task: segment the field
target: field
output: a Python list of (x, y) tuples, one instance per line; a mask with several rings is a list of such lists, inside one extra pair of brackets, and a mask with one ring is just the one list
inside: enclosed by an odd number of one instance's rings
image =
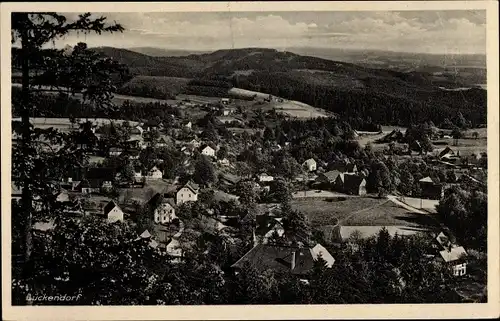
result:
[(429, 215), (414, 213), (397, 205), (388, 199), (382, 199), (367, 197), (351, 197), (353, 198), (327, 199), (314, 198), (304, 199), (294, 199), (292, 202), (292, 207), (306, 214), (314, 227), (329, 225), (334, 225), (338, 223), (343, 226), (395, 226), (413, 228), (433, 228), (436, 224)]
[(487, 140), (485, 136), (484, 138), (472, 139), (470, 138), (458, 139), (458, 143), (456, 147), (454, 144), (454, 139), (450, 138), (451, 139), (440, 139), (436, 141), (433, 141), (435, 151), (438, 152), (448, 146), (456, 152), (459, 151), (461, 155), (468, 155), (473, 153), (477, 154), (483, 152), (487, 152)]
[(278, 113), (281, 113), (291, 117), (302, 118), (309, 118), (328, 117), (328, 115), (325, 111), (300, 102), (295, 101), (291, 101), (285, 100), (284, 102), (280, 102), (272, 103), (272, 105)]
[(316, 198), (298, 199), (292, 200), (292, 207), (296, 210), (303, 212), (307, 215), (313, 227), (324, 225), (335, 225), (337, 221), (345, 218), (350, 214), (354, 212), (375, 206), (387, 200), (376, 199), (367, 197), (360, 197), (358, 198), (345, 198), (345, 200), (329, 198), (329, 199)]

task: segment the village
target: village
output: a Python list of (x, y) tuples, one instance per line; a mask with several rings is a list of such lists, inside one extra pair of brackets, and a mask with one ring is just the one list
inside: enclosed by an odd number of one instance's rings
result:
[[(170, 258), (179, 262), (194, 244), (189, 234), (199, 234), (200, 225), (203, 232), (223, 234), (230, 239), (236, 236), (241, 220), (237, 215), (220, 209), (221, 204), (239, 204), (249, 193), (255, 195), (258, 208), (257, 214), (251, 223), (254, 247), (231, 266), (236, 270), (247, 263), (262, 269), (289, 269), (292, 273), (305, 274), (320, 255), (331, 267), (336, 260), (321, 243), (282, 246), (271, 240), (284, 237), (285, 231), (280, 206), (274, 195), (283, 192), (289, 194), (291, 206), (307, 215), (314, 229), (328, 236), (328, 241), (334, 244), (349, 243), (356, 238), (369, 238), (377, 235), (381, 229), (386, 229), (392, 236), (425, 233), (436, 241), (435, 252), (429, 254), (449, 264), (455, 276), (464, 276), (467, 272), (466, 250), (458, 244), (451, 243), (450, 230), (436, 219), (436, 206), (447, 188), (459, 184), (465, 179), (473, 184), (482, 185), (481, 179), (474, 173), (482, 173), (486, 157), (486, 152), (465, 154), (449, 146), (436, 150), (425, 159), (430, 166), (453, 172), (453, 179), (437, 182), (429, 176), (418, 179), (421, 193), (419, 197), (406, 197), (401, 194), (388, 195), (367, 193), (368, 169), (358, 170), (355, 160), (346, 157), (330, 163), (317, 158), (293, 159), (293, 176), (270, 175), (264, 171), (253, 173), (245, 169), (242, 155), (253, 143), (248, 133), (264, 133), (267, 127), (249, 127), (248, 115), (236, 99), (223, 98), (218, 101), (203, 102), (186, 99), (178, 103), (178, 108), (205, 111), (202, 118), (171, 119), (168, 129), (157, 118), (141, 122), (113, 121), (97, 123), (90, 121), (70, 125), (66, 130), (74, 134), (77, 148), (84, 151), (90, 160), (85, 168), (70, 173), (65, 180), (58, 183), (57, 201), (68, 205), (68, 213), (75, 216), (96, 215), (110, 222), (129, 221), (137, 225), (137, 238), (149, 239), (151, 246)], [(370, 133), (354, 132), (355, 139), (373, 139), (369, 143), (386, 142), (385, 156), (394, 155), (394, 138), (403, 134), (397, 129), (390, 132)], [(257, 149), (267, 148), (270, 153), (285, 152), (293, 146), (293, 139), (282, 138), (267, 141)], [(423, 158), (418, 142), (416, 148), (407, 152), (401, 152), (399, 157)], [(195, 219), (184, 213), (191, 210), (190, 204), (202, 203)], [(35, 224), (35, 230), (42, 233), (54, 227), (50, 222)], [(284, 99), (269, 95), (260, 105)], [(214, 124), (225, 129), (228, 134), (219, 136)], [(13, 185), (13, 198), (21, 198), (18, 189)], [(298, 270), (296, 252), (303, 260)], [(452, 138), (441, 133), (437, 138)], [(278, 258), (290, 263), (276, 263)], [(271, 262), (268, 267), (257, 262)], [(275, 110), (269, 110), (266, 115), (275, 114)]]

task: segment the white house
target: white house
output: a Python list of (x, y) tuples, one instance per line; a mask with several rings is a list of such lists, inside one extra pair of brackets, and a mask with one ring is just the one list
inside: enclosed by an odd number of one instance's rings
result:
[(124, 214), (120, 207), (113, 201), (110, 201), (104, 208), (104, 217), (111, 223), (118, 221), (123, 221), (124, 219)]
[(179, 189), (176, 195), (176, 204), (179, 205), (186, 202), (191, 201), (197, 201), (198, 197), (199, 187), (195, 184), (191, 182), (186, 183), (183, 187)]
[(118, 156), (122, 154), (123, 150), (121, 148), (117, 148), (113, 147), (111, 149), (110, 147), (109, 154), (111, 156)]
[(144, 130), (140, 125), (138, 125), (134, 128), (141, 134), (139, 135), (143, 136)]
[(192, 127), (192, 122), (188, 121), (190, 122), (188, 122), (183, 126), (186, 128), (191, 129)]
[(461, 276), (466, 274), (466, 269), (467, 263), (465, 258), (467, 254), (464, 248), (460, 246), (454, 247), (450, 246), (450, 247), (439, 252), (442, 258), (450, 267), (454, 276)]
[(223, 159), (218, 161), (219, 164), (223, 166), (228, 166), (230, 165), (230, 161), (226, 158)]
[(147, 177), (147, 178), (152, 179), (161, 179), (163, 177), (163, 173), (155, 166), (148, 172)]
[(141, 179), (143, 177), (142, 175), (142, 171), (139, 169), (134, 169), (134, 180), (136, 180), (136, 181)]
[(215, 157), (215, 150), (211, 147), (209, 145), (205, 145), (201, 147), (201, 154), (204, 155), (212, 157)]
[(302, 164), (302, 165), (308, 169), (308, 171), (315, 171), (316, 169), (317, 164), (315, 160), (311, 158), (307, 160)]
[(258, 178), (259, 182), (269, 182), (274, 180), (274, 177), (269, 175), (265, 173), (260, 173), (262, 174), (259, 174)]
[[(161, 200), (158, 205), (154, 211), (154, 222), (158, 224), (166, 224), (171, 223), (173, 219), (177, 218), (176, 214), (175, 213), (175, 207), (174, 200), (171, 198), (163, 198), (160, 194), (156, 194), (161, 198)], [(152, 200), (156, 198), (158, 196), (154, 196)]]
[(230, 104), (231, 100), (228, 98), (221, 98), (220, 102), (222, 103), (220, 104), (226, 105)]

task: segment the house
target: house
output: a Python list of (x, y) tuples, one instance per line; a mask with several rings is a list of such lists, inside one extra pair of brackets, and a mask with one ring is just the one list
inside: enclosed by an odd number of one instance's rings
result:
[(147, 230), (144, 231), (144, 232), (140, 234), (138, 238), (135, 239), (135, 241), (141, 240), (142, 239), (151, 241), (149, 243), (149, 246), (155, 249), (158, 248), (159, 244), (156, 240), (153, 239), (151, 233)]
[(229, 105), (231, 103), (231, 99), (229, 98), (221, 98), (220, 103), (223, 105)]
[(192, 139), (192, 140), (188, 142), (188, 146), (189, 145), (195, 148), (199, 148), (201, 144), (197, 139)]
[(147, 178), (150, 179), (161, 179), (163, 176), (163, 174), (161, 170), (160, 170), (155, 166), (148, 171)]
[(183, 254), (183, 253), (179, 240), (175, 239), (172, 239), (166, 246), (165, 250), (168, 255), (173, 257), (177, 259), (177, 260), (181, 258)]
[(327, 172), (319, 174), (317, 178), (317, 181), (321, 183), (328, 184), (334, 184), (337, 179), (337, 177), (342, 173), (337, 170), (332, 170)]
[(203, 155), (209, 156), (211, 157), (215, 157), (215, 151), (211, 146), (207, 145), (204, 145), (200, 147), (201, 153)]
[(162, 147), (173, 146), (174, 143), (172, 141), (170, 137), (168, 137), (168, 138), (162, 135), (157, 141), (155, 146), (158, 147)]
[(302, 165), (304, 167), (309, 171), (311, 172), (316, 170), (317, 163), (316, 162), (314, 159), (310, 158), (311, 159), (307, 159)]
[(104, 217), (111, 223), (124, 220), (124, 214), (120, 207), (112, 200), (104, 207)]
[(143, 128), (147, 131), (149, 131), (160, 128), (161, 124), (160, 120), (158, 119), (149, 119), (148, 121), (143, 124)]
[(454, 247), (450, 245), (449, 247), (439, 252), (441, 257), (449, 266), (454, 276), (462, 276), (466, 274), (467, 261), (466, 260), (467, 253), (463, 247), (459, 246)]
[(366, 195), (366, 181), (362, 176), (358, 175), (344, 175), (344, 187), (343, 189), (345, 193), (352, 195)]
[(230, 115), (234, 113), (236, 109), (234, 109), (236, 108), (226, 107), (222, 109), (222, 115), (225, 116), (226, 116)]
[(297, 275), (303, 275), (307, 274), (313, 269), (315, 261), (321, 256), (327, 263), (327, 267), (331, 268), (335, 261), (331, 255), (324, 247), (319, 244), (313, 247), (286, 246), (270, 244), (257, 244), (231, 267), (238, 271), (245, 268), (248, 264), (259, 271), (272, 270), (279, 272), (288, 272)]
[(230, 161), (226, 158), (223, 159), (218, 161), (218, 163), (222, 166), (228, 166), (230, 165)]
[(188, 182), (176, 192), (176, 204), (179, 205), (189, 201), (198, 201), (199, 186), (196, 184), (192, 182)]
[(138, 125), (133, 128), (132, 127), (131, 134), (134, 135), (138, 135), (142, 136), (144, 132), (144, 129), (139, 125)]
[(438, 159), (439, 157), (440, 159), (447, 155), (450, 156), (455, 156), (455, 152), (448, 146), (442, 150), (438, 155)]
[(81, 182), (77, 186), (76, 190), (81, 192), (85, 194), (90, 193), (97, 193), (103, 190), (108, 190), (112, 188), (112, 183), (116, 176), (115, 170), (111, 168), (96, 168), (98, 167), (88, 169)]
[(269, 175), (265, 173), (262, 173), (257, 176), (259, 182), (269, 182), (274, 181), (274, 177)]
[(124, 154), (131, 160), (135, 160), (139, 159), (140, 153), (140, 151), (136, 149), (131, 149), (126, 151), (122, 154)]
[(166, 198), (161, 193), (157, 193), (148, 201), (147, 206), (153, 211), (154, 215), (153, 219), (156, 224), (167, 224), (172, 222), (177, 217), (175, 211), (175, 203), (173, 198)]
[(187, 146), (183, 146), (180, 151), (187, 156), (192, 156), (194, 151), (194, 147), (189, 145)]
[(98, 142), (98, 138), (95, 133), (95, 129), (92, 127), (92, 123), (88, 122), (86, 122), (82, 124), (82, 131), (77, 132), (75, 135), (75, 142), (77, 146), (77, 148), (85, 150), (92, 150), (97, 146)]
[(191, 129), (192, 127), (192, 122), (190, 121), (188, 122), (183, 125), (185, 127), (183, 128)]
[(70, 197), (68, 192), (64, 190), (62, 190), (57, 194), (56, 198), (56, 202), (63, 203), (69, 203), (70, 201)]
[(254, 232), (254, 245), (261, 244), (267, 244), (269, 239), (274, 235), (282, 238), (285, 232), (282, 222), (282, 218), (278, 218), (270, 215), (257, 215), (256, 218), (257, 227)]
[(442, 184), (434, 182), (431, 177), (428, 176), (419, 180), (419, 184), (421, 189), (421, 197), (429, 199), (438, 200), (442, 198), (444, 193)]
[(109, 150), (109, 156), (118, 156), (122, 154), (123, 153), (123, 149), (121, 148), (115, 147), (111, 147)]
[(133, 149), (143, 149), (148, 146), (146, 145), (142, 136), (136, 135), (131, 135), (130, 139), (126, 142), (127, 147)]
[(447, 235), (443, 232), (440, 232), (435, 239), (439, 245), (441, 249), (439, 253), (442, 260), (446, 262), (451, 270), (454, 276), (461, 276), (466, 274), (467, 260), (466, 261), (467, 254), (464, 248), (461, 246), (454, 245), (452, 242), (453, 240)]

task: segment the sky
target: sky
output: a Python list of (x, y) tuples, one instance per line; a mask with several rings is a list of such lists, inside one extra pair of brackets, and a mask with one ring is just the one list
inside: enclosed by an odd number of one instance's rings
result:
[[(90, 46), (110, 46), (123, 48), (140, 47), (152, 47), (168, 49), (207, 51), (232, 48), (261, 47), (281, 49), (305, 47), (357, 49), (445, 54), (472, 53), (484, 54), (486, 50), (486, 11), (469, 11), (384, 11), (348, 12), (344, 11), (328, 12), (176, 12), (99, 13), (95, 16), (104, 16), (123, 25), (126, 30), (122, 33), (101, 35), (70, 35), (56, 42), (55, 46), (73, 45), (81, 41), (85, 42)], [(78, 13), (65, 13), (69, 20), (74, 19)]]

